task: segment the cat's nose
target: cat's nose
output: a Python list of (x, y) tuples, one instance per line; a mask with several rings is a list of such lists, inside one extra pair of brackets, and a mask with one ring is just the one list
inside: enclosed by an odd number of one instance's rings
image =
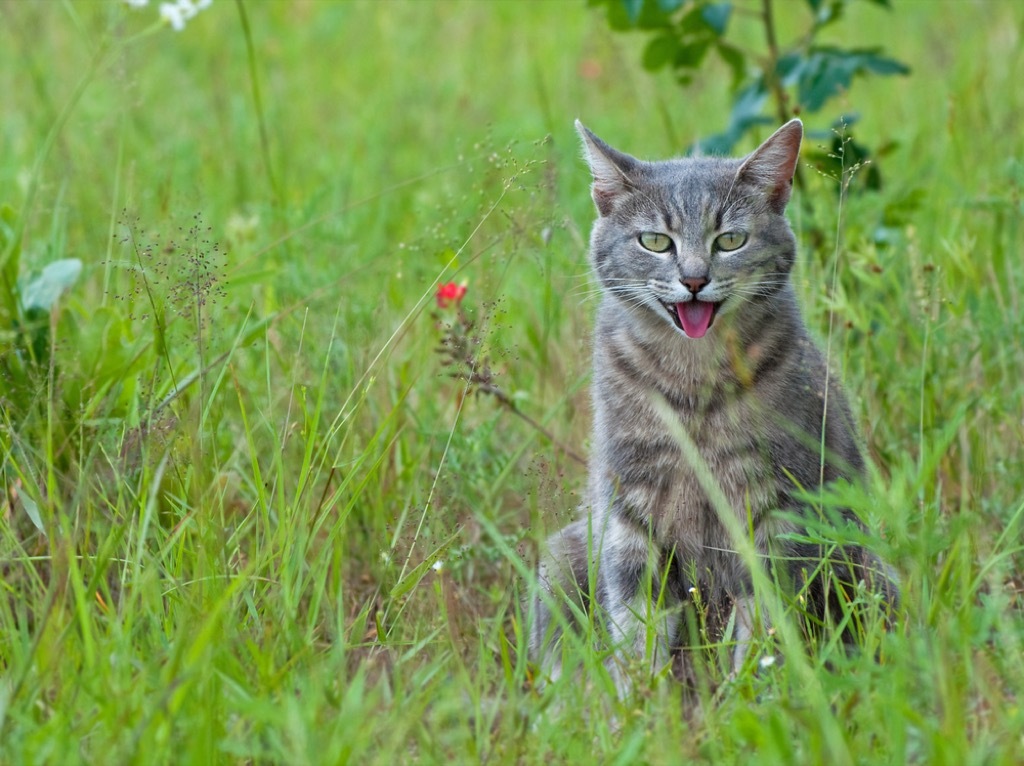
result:
[(685, 277), (680, 280), (684, 286), (685, 286), (695, 295), (708, 283), (708, 279), (703, 277)]

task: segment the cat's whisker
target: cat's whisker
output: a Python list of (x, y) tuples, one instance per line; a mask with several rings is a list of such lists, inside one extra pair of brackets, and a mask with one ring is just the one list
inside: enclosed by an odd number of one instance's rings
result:
[(569, 293), (569, 297), (581, 297), (588, 298), (602, 295), (605, 291), (599, 288), (596, 289), (592, 288), (584, 289), (573, 291)]

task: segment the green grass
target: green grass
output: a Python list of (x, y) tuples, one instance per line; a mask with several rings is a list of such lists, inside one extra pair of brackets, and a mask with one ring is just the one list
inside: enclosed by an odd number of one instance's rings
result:
[[(1022, 7), (1015, 2), (903, 2), (890, 13), (856, 3), (835, 33), (847, 44), (881, 45), (914, 68), (910, 77), (858, 81), (841, 108), (861, 113), (857, 136), (896, 147), (882, 162), (882, 193), (846, 198), (841, 213), (834, 182), (814, 175), (792, 215), (804, 246), (796, 280), (814, 331), (828, 337), (877, 470), (867, 488), (846, 493), (903, 579), (906, 600), (894, 631), (867, 630), (868, 650), (847, 657), (831, 643), (756, 647), (788, 659), (704, 691), (699, 715), (682, 716), (676, 683), (641, 678), (636, 700), (616, 702), (598, 651), (578, 641), (565, 650), (579, 672), (539, 689), (526, 657), (520, 597), (536, 585), (530, 575), (540, 541), (574, 514), (586, 472), (560, 448), (488, 396), (469, 394), (435, 351), (455, 312), (433, 306), (437, 281), (467, 281), (464, 309), (500, 387), (528, 415), (577, 452), (588, 451), (588, 330), (594, 306), (584, 253), (592, 209), (571, 119), (578, 117), (617, 147), (659, 158), (722, 126), (728, 112), (725, 73), (713, 67), (688, 91), (639, 69), (641, 38), (613, 35), (585, 3), (247, 3), (248, 41), (235, 3), (219, 0), (177, 32), (153, 27), (158, 12), (110, 2), (8, 2), (0, 4), (0, 202), (9, 204), (1, 270), (6, 286), (59, 258), (81, 258), (84, 273), (49, 315), (3, 308), (0, 433), (5, 498), (0, 509), (0, 763), (630, 763), (1017, 764), (1024, 730), (1024, 334), (1021, 188), (1024, 184)], [(258, 75), (266, 153), (253, 95), (252, 70)]]

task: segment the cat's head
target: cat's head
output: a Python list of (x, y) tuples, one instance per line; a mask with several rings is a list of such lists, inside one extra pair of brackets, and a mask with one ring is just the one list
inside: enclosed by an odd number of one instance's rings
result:
[(785, 124), (745, 159), (698, 157), (648, 163), (613, 149), (577, 121), (593, 176), (592, 195), (599, 214), (591, 236), (591, 259), (602, 288), (630, 312), (649, 312), (691, 338), (702, 338), (717, 319), (743, 314), (743, 304), (768, 301), (786, 284), (795, 256), (795, 240), (783, 213), (789, 199), (802, 137), (802, 123), (795, 119)]

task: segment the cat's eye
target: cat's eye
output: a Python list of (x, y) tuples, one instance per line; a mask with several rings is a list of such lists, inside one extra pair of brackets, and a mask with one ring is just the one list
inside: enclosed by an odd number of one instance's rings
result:
[(657, 253), (664, 253), (671, 249), (672, 245), (672, 241), (669, 236), (661, 233), (653, 232), (644, 232), (639, 235), (639, 243), (647, 250)]
[(743, 246), (747, 240), (747, 234), (743, 232), (727, 232), (718, 236), (714, 243), (717, 250), (724, 251), (733, 251)]

